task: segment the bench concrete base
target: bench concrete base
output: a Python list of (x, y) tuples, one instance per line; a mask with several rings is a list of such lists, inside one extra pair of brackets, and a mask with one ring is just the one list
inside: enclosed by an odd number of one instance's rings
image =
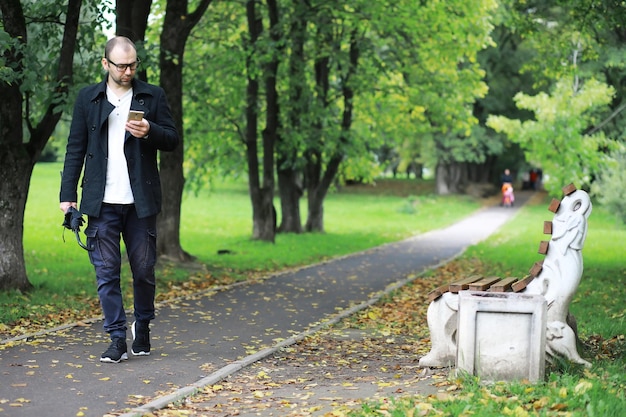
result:
[(460, 291), (459, 295), (457, 357), (457, 371), (480, 377), (483, 382), (521, 380), (538, 381), (544, 379), (545, 367), (547, 313), (547, 304), (544, 296), (515, 293), (503, 293)]

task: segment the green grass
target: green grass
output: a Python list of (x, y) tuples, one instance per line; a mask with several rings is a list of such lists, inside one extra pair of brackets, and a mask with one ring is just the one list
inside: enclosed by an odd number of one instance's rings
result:
[[(325, 205), (325, 233), (296, 234), (279, 234), (274, 244), (252, 240), (252, 211), (246, 183), (240, 180), (230, 180), (215, 185), (211, 190), (183, 196), (181, 222), (181, 242), (183, 249), (196, 257), (199, 264), (207, 266), (199, 279), (211, 278), (244, 279), (252, 273), (262, 273), (308, 264), (359, 251), (449, 224), (469, 214), (479, 207), (479, 202), (463, 197), (437, 197), (428, 192), (433, 183), (401, 180), (385, 183), (385, 187), (360, 187), (352, 194), (350, 187), (329, 193)], [(77, 245), (74, 234), (62, 229), (63, 215), (59, 209), (58, 197), (61, 163), (41, 163), (35, 167), (25, 214), (24, 235), (24, 249), (27, 273), (34, 289), (26, 294), (12, 292), (0, 293), (0, 324), (9, 325), (19, 320), (27, 320), (31, 324), (49, 321), (51, 325), (63, 321), (65, 316), (90, 315), (97, 305), (94, 273), (86, 252)], [(168, 264), (160, 265), (158, 290), (172, 286), (172, 282), (184, 282), (199, 274), (198, 268)], [(129, 285), (128, 268), (123, 268), (124, 286)], [(302, 220), (306, 220), (306, 202), (302, 200)], [(231, 251), (230, 255), (217, 255), (220, 248)], [(410, 193), (426, 189), (426, 194), (415, 196)]]
[[(197, 196), (186, 196), (183, 203), (181, 240), (183, 247), (204, 263), (219, 268), (231, 268), (237, 271), (256, 270), (275, 270), (283, 267), (310, 263), (359, 251), (443, 226), (461, 218), (478, 208), (478, 203), (465, 198), (455, 197), (436, 197), (429, 195), (418, 197), (403, 197), (365, 194), (333, 193), (327, 197), (324, 207), (325, 233), (289, 234), (278, 234), (275, 244), (254, 241), (250, 238), (252, 230), (250, 201), (245, 184), (229, 184), (229, 188), (219, 188), (215, 191)], [(225, 256), (216, 254), (219, 249), (226, 249), (234, 254)], [(306, 216), (306, 203), (302, 201), (301, 210), (303, 222)], [(414, 212), (408, 212), (407, 206)]]

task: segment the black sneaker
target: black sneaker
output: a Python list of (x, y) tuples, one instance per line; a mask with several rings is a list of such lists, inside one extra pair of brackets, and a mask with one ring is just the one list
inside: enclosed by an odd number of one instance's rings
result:
[(131, 330), (133, 338), (133, 342), (131, 350), (131, 353), (136, 356), (145, 356), (150, 355), (150, 351), (151, 347), (149, 334), (150, 332), (148, 323), (139, 322), (135, 321), (131, 326)]
[(118, 363), (121, 361), (128, 360), (127, 349), (127, 344), (125, 338), (114, 338), (108, 348), (101, 356), (100, 361), (107, 363)]

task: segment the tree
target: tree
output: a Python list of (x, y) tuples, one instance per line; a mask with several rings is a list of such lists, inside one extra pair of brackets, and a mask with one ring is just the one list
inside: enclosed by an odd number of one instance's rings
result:
[(194, 11), (189, 13), (189, 0), (167, 0), (166, 12), (160, 39), (160, 53), (159, 57), (160, 79), (160, 84), (165, 90), (180, 137), (180, 144), (175, 151), (161, 154), (160, 161), (163, 195), (163, 209), (158, 219), (159, 238), (157, 242), (157, 249), (159, 256), (179, 261), (187, 261), (191, 259), (190, 255), (182, 249), (180, 242), (180, 222), (182, 197), (185, 181), (183, 170), (184, 146), (183, 101), (182, 97), (183, 87), (183, 74), (185, 46), (190, 33), (206, 11), (212, 0), (199, 0)]
[(522, 122), (501, 116), (493, 116), (488, 119), (488, 125), (498, 131), (506, 133), (511, 140), (520, 143), (526, 154), (526, 158), (550, 173), (549, 180), (544, 182), (545, 188), (555, 197), (560, 196), (562, 187), (571, 182), (581, 185), (589, 185), (592, 177), (602, 170), (607, 161), (607, 155), (598, 150), (613, 147), (612, 141), (601, 132), (591, 134), (587, 133), (588, 126), (593, 125), (598, 113), (598, 109), (608, 105), (614, 93), (612, 88), (593, 79), (587, 80), (576, 87), (572, 79), (564, 79), (557, 83), (551, 95), (540, 93), (534, 96), (530, 96), (520, 93), (515, 97), (518, 107), (534, 112), (535, 119)]
[(302, 222), (300, 212), (300, 199), (303, 194), (303, 184), (301, 164), (299, 156), (299, 148), (300, 138), (306, 128), (306, 122), (302, 119), (302, 115), (307, 114), (309, 106), (308, 101), (309, 96), (307, 84), (305, 46), (307, 39), (307, 32), (308, 16), (310, 12), (308, 3), (303, 0), (292, 0), (292, 9), (286, 42), (290, 44), (290, 53), (288, 59), (288, 68), (286, 76), (288, 85), (285, 94), (287, 98), (287, 109), (284, 116), (289, 127), (290, 141), (283, 136), (277, 145), (276, 171), (281, 208), (281, 220), (278, 231), (285, 233), (302, 233)]
[[(0, 290), (28, 290), (31, 286), (25, 270), (23, 240), (23, 230), (24, 212), (33, 168), (60, 118), (72, 86), (74, 54), (77, 49), (77, 39), (82, 0), (69, 0), (64, 8), (62, 2), (25, 2), (0, 0), (0, 10), (2, 14), (2, 31), (0, 35), (0, 60), (2, 67), (0, 74), (0, 161), (0, 177), (4, 179), (0, 184), (0, 233), (3, 237), (0, 243)], [(45, 46), (37, 43), (42, 37), (45, 41), (58, 39), (57, 51), (51, 51)], [(36, 21), (46, 22), (36, 28), (29, 27)], [(38, 36), (28, 36), (34, 31), (39, 31)], [(56, 68), (55, 72), (48, 72), (47, 68)], [(31, 17), (27, 20), (25, 10)]]
[[(580, 186), (587, 186), (599, 177), (611, 177), (610, 171), (616, 169), (613, 153), (619, 158), (619, 143), (624, 143), (622, 133), (626, 127), (623, 80), (626, 75), (626, 59), (623, 52), (623, 45), (626, 35), (623, 25), (626, 12), (621, 4), (609, 1), (576, 0), (570, 1), (555, 0), (531, 4), (517, 1), (503, 2), (507, 7), (505, 26), (522, 38), (521, 48), (533, 52), (522, 61), (521, 72), (532, 75), (538, 94), (517, 94), (516, 101), (518, 108), (531, 114), (530, 118), (514, 121), (512, 115), (506, 118), (491, 118), (488, 124), (504, 132), (524, 149), (529, 160), (539, 165), (552, 181), (546, 185), (555, 196), (560, 193), (561, 181), (578, 181)], [(531, 129), (532, 133), (517, 131), (520, 126)]]
[[(120, 36), (124, 36), (132, 40), (136, 45), (138, 56), (142, 57), (145, 53), (145, 37), (148, 24), (148, 20), (152, 3), (152, 0), (116, 0), (116, 21), (115, 25), (116, 35)], [(140, 66), (138, 70), (137, 77), (147, 82), (147, 72), (145, 66)]]
[(143, 42), (145, 39), (145, 35), (148, 24), (148, 19), (152, 2), (152, 0), (116, 0), (116, 34), (119, 36), (124, 36), (136, 42)]
[[(304, 151), (305, 163), (305, 178), (307, 191), (308, 213), (304, 230), (320, 232), (324, 231), (323, 212), (323, 201), (337, 174), (341, 163), (346, 155), (345, 146), (349, 143), (355, 91), (352, 79), (356, 74), (360, 53), (359, 42), (361, 41), (358, 27), (351, 27), (349, 31), (349, 44), (346, 62), (342, 63), (339, 58), (337, 76), (343, 103), (342, 116), (339, 123), (340, 127), (337, 139), (329, 144), (324, 142), (324, 137), (333, 137), (324, 127), (325, 114), (314, 121), (314, 129)], [(331, 56), (334, 52), (338, 54), (341, 49), (341, 39), (333, 36), (333, 25), (326, 20), (330, 17), (323, 12), (318, 18), (320, 34), (319, 46), (323, 52), (317, 54), (315, 65), (316, 95), (319, 108), (324, 110), (328, 109), (330, 103), (331, 67)]]
[(259, 59), (258, 43), (263, 31), (263, 23), (256, 6), (256, 0), (246, 0), (246, 12), (248, 32), (247, 44), (248, 56), (246, 63), (246, 77), (247, 81), (246, 94), (246, 103), (245, 146), (247, 158), (249, 190), (252, 203), (253, 217), (253, 238), (274, 242), (274, 229), (270, 220), (273, 216), (272, 210), (273, 204), (273, 191), (274, 181), (273, 177), (274, 139), (268, 135), (263, 138), (262, 152), (262, 174), (259, 166), (258, 131), (258, 109), (260, 82), (254, 61)]

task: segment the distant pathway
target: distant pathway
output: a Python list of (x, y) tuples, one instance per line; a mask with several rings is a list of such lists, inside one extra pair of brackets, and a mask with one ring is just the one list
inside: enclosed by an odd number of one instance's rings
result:
[(277, 275), (266, 280), (234, 286), (222, 291), (205, 293), (172, 303), (159, 309), (152, 331), (153, 353), (147, 357), (133, 357), (121, 364), (101, 364), (98, 358), (108, 342), (101, 330), (101, 322), (35, 337), (28, 342), (0, 351), (0, 416), (22, 417), (43, 416), (49, 417), (100, 416), (144, 404), (150, 399), (177, 388), (186, 387), (210, 375), (219, 375), (229, 364), (246, 358), (264, 348), (270, 347), (373, 297), (412, 274), (419, 274), (451, 259), (464, 251), (466, 247), (485, 239), (512, 217), (531, 194), (518, 192), (516, 208), (493, 207), (480, 210), (452, 226), (346, 257)]

